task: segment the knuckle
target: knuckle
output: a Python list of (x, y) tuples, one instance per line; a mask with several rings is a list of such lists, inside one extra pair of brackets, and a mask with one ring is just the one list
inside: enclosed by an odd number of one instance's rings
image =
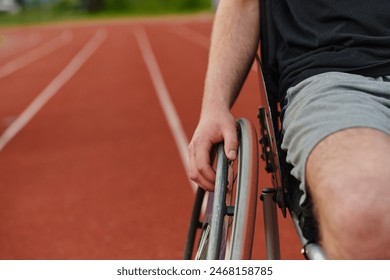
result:
[(192, 172), (190, 172), (189, 177), (191, 180), (196, 181), (198, 177), (198, 175)]

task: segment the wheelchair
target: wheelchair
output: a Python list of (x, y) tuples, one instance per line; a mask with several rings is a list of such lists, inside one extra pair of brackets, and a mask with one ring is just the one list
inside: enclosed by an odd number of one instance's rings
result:
[[(284, 217), (290, 216), (302, 245), (302, 253), (306, 259), (324, 260), (326, 256), (320, 244), (317, 223), (312, 211), (302, 210), (298, 202), (302, 194), (299, 188), (299, 181), (290, 175), (291, 166), (285, 162), (286, 154), (281, 149), (282, 130), (281, 125), (283, 116), (280, 103), (275, 92), (275, 78), (271, 70), (267, 66), (267, 59), (269, 54), (260, 51), (256, 58), (261, 88), (261, 106), (258, 111), (260, 135), (258, 138), (253, 124), (246, 119), (237, 119), (239, 147), (237, 160), (233, 162), (228, 161), (224, 153), (223, 143), (219, 144), (216, 150), (214, 162), (216, 173), (215, 193), (208, 193), (199, 187), (196, 194), (184, 251), (184, 259), (251, 259), (253, 247), (254, 232), (256, 216), (257, 199), (261, 199), (263, 206), (266, 259), (281, 259), (277, 211), (278, 207)], [(269, 17), (267, 8), (270, 0), (261, 1), (261, 35), (260, 50), (267, 50), (267, 41), (276, 39), (267, 30), (269, 26)], [(259, 158), (265, 161), (265, 170), (272, 176), (272, 187), (264, 187), (260, 195), (258, 193), (258, 184)]]
[[(281, 133), (279, 104), (267, 95), (263, 94), (265, 106), (259, 107), (258, 115), (260, 130), (260, 137), (258, 138), (254, 125), (247, 119), (237, 119), (239, 147), (237, 160), (233, 162), (229, 161), (224, 153), (223, 142), (217, 146), (214, 162), (216, 173), (215, 191), (211, 193), (205, 191), (199, 187), (196, 194), (184, 251), (184, 259), (251, 259), (253, 247), (254, 231), (256, 220), (257, 199), (261, 199), (263, 206), (265, 242), (267, 259), (280, 259), (280, 249), (277, 210), (279, 208), (284, 218), (290, 216), (302, 245), (302, 253), (306, 259), (315, 259), (320, 260), (327, 259), (319, 243), (318, 229), (315, 218), (311, 212), (303, 211), (298, 204), (301, 194), (298, 181), (290, 175), (290, 167), (285, 161), (285, 153), (280, 149)], [(272, 175), (272, 187), (264, 187), (260, 195), (258, 193), (258, 184), (259, 158), (264, 159), (266, 171)], [(259, 70), (261, 82), (263, 78)]]

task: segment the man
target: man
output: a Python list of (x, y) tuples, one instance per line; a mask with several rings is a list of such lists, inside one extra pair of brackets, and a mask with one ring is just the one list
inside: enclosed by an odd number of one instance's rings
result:
[[(305, 192), (301, 201), (302, 207), (312, 203), (320, 228), (321, 242), (328, 257), (332, 259), (390, 259), (390, 139), (390, 14), (390, 2), (385, 0), (272, 0), (268, 12), (272, 16), (267, 29), (269, 42), (263, 61), (270, 72), (278, 72), (278, 94), (284, 108), (282, 149), (287, 150), (287, 161), (294, 166), (292, 174), (302, 182), (300, 188)], [(254, 59), (260, 36), (259, 0), (221, 0), (215, 17), (200, 120), (189, 147), (189, 171), (191, 179), (207, 190), (212, 191), (214, 187), (215, 173), (210, 164), (209, 150), (216, 143), (224, 141), (226, 155), (231, 161), (237, 157), (237, 140), (235, 122), (230, 110), (239, 92)]]

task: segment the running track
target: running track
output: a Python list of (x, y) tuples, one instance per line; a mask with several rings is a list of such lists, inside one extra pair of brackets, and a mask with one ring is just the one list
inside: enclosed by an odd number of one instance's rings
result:
[[(181, 259), (194, 195), (193, 189), (186, 175), (186, 147), (196, 126), (199, 114), (212, 19), (209, 15), (185, 18), (106, 21), (83, 23), (71, 23), (19, 28), (0, 29), (0, 259)], [(237, 117), (247, 117), (257, 124), (256, 115), (259, 98), (259, 88), (256, 73), (252, 71), (244, 87), (242, 95), (233, 110)], [(301, 259), (299, 243), (289, 220), (280, 219), (282, 258)], [(261, 230), (262, 218), (261, 203), (259, 201), (254, 258), (265, 259), (264, 238)], [(261, 173), (261, 185), (269, 185), (269, 176)]]

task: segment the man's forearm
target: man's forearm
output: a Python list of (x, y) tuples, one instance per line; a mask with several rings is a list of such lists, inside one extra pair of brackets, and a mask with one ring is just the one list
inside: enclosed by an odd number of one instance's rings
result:
[(203, 111), (209, 108), (230, 108), (233, 104), (240, 90), (250, 68), (257, 50), (259, 39), (259, 0), (221, 0), (217, 11), (213, 28), (208, 68), (205, 83), (205, 88), (203, 102)]

